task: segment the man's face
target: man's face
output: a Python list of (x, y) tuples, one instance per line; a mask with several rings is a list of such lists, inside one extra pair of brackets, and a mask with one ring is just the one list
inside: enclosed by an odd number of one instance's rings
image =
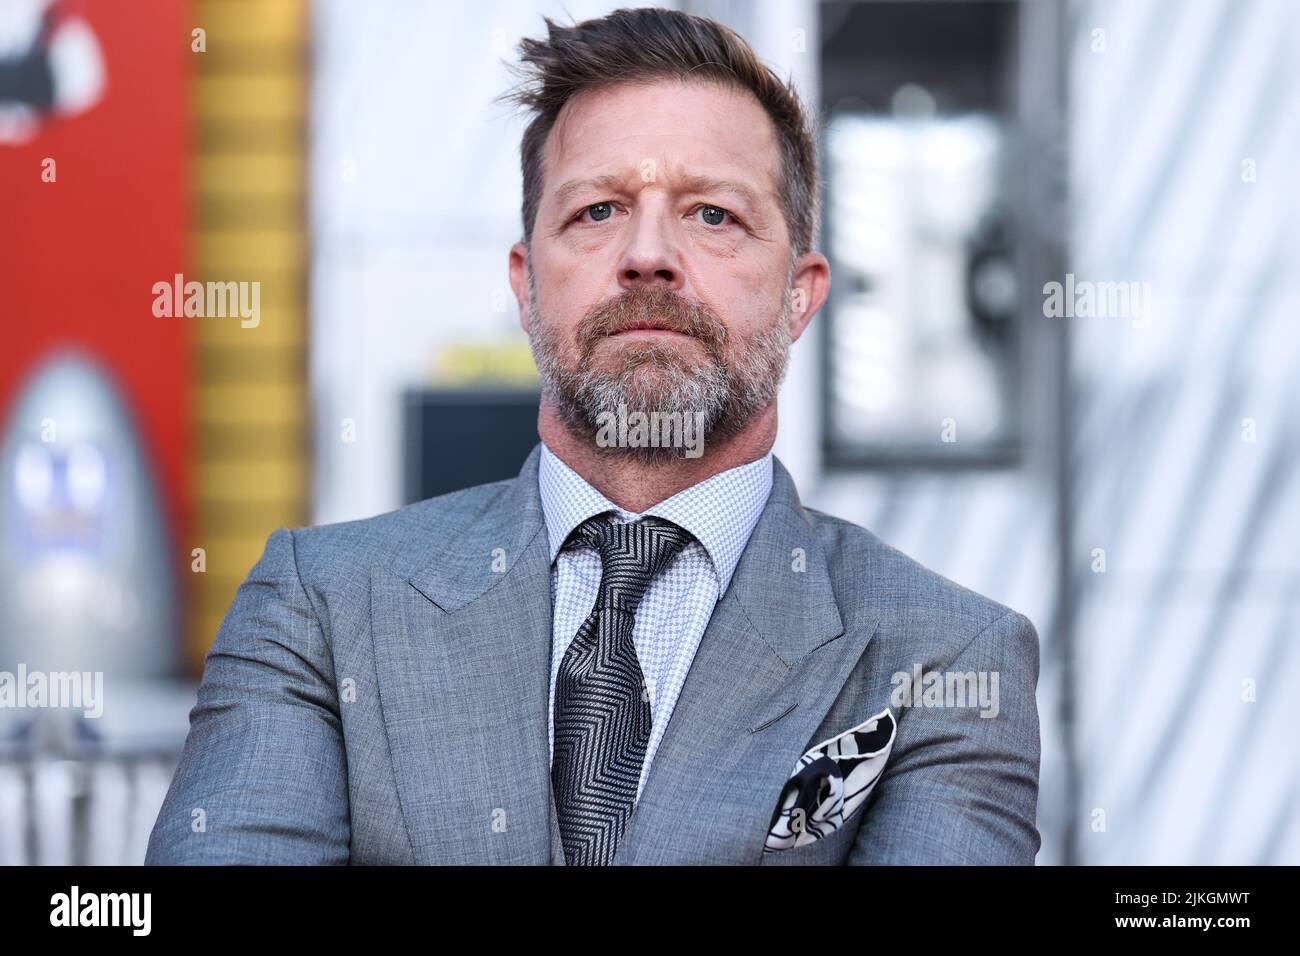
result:
[[(679, 413), (694, 422), (701, 412), (707, 440), (728, 439), (775, 400), (791, 341), (797, 338), (825, 296), (829, 275), (821, 254), (809, 253), (795, 262), (778, 195), (780, 152), (772, 122), (752, 95), (711, 84), (672, 81), (619, 85), (574, 97), (561, 114), (546, 143), (542, 192), (529, 248), (517, 243), (511, 254), (511, 279), (548, 398), (572, 432), (593, 435), (601, 412)], [(680, 456), (675, 449), (627, 449), (647, 458)]]

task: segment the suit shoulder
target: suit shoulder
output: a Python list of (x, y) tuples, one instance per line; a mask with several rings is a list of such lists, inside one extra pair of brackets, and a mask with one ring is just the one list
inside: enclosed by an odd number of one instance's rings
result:
[(947, 578), (885, 542), (865, 527), (811, 508), (805, 508), (811, 517), (841, 606), (866, 603), (890, 613), (909, 624), (954, 629), (973, 634), (1004, 617), (1018, 618), (1021, 626), (1034, 627), (1027, 618), (1005, 605)]
[(328, 576), (331, 571), (374, 565), (401, 567), (409, 560), (428, 553), (431, 542), (451, 539), (510, 488), (512, 480), (508, 479), (463, 489), (427, 499), (371, 517), (293, 529), (296, 560), (304, 580), (317, 574)]

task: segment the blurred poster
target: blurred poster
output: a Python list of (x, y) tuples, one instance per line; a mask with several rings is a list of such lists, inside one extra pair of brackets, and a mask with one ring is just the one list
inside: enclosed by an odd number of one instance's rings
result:
[(9, 421), (21, 392), (51, 360), (71, 350), (98, 368), (120, 393), (143, 454), (157, 476), (165, 522), (179, 532), (187, 527), (184, 465), (189, 441), (186, 395), (187, 331), (183, 320), (157, 318), (151, 312), (153, 284), (184, 271), (188, 186), (186, 169), (189, 57), (205, 54), (191, 52), (187, 4), (168, 1), (94, 2), (62, 0), (5, 0), (0, 5), (0, 322), (4, 330), (4, 348), (0, 350), (0, 420)]

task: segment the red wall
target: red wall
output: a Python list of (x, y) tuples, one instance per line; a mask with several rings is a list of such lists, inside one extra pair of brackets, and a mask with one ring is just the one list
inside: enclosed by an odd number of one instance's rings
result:
[[(20, 385), (42, 359), (66, 344), (93, 352), (117, 381), (160, 482), (171, 527), (181, 537), (189, 529), (187, 464), (190, 442), (187, 386), (188, 334), (184, 319), (160, 319), (152, 316), (152, 284), (186, 271), (188, 108), (187, 75), (191, 56), (186, 4), (170, 0), (103, 0), (66, 8), (88, 21), (100, 42), (107, 85), (102, 100), (80, 115), (49, 119), (35, 140), (22, 146), (0, 143), (0, 415), (6, 421)], [(42, 182), (42, 161), (48, 156), (57, 162), (57, 183)]]

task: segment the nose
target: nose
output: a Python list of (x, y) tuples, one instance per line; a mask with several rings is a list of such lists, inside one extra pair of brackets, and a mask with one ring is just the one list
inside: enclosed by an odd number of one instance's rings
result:
[(621, 288), (628, 289), (638, 286), (658, 286), (681, 292), (685, 279), (679, 260), (679, 250), (664, 216), (657, 210), (642, 206), (635, 214), (627, 243), (622, 253), (618, 270), (618, 281)]

